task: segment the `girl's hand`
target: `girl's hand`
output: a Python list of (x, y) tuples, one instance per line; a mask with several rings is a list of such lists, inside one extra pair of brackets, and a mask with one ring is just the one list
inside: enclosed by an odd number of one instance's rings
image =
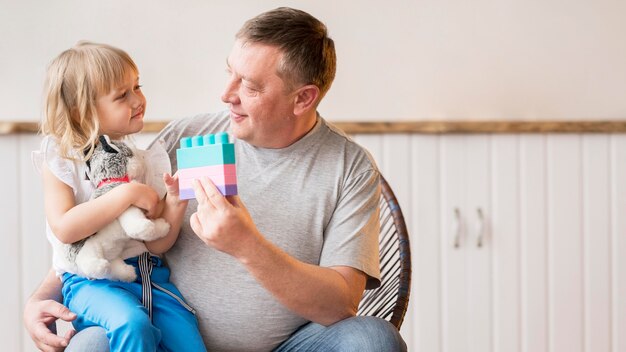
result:
[(179, 196), (179, 190), (178, 175), (176, 172), (173, 177), (168, 173), (164, 173), (163, 176), (163, 180), (165, 184), (167, 193), (167, 197), (174, 197), (178, 198)]
[(187, 200), (183, 201), (180, 200), (180, 196), (179, 183), (178, 173), (176, 173), (172, 176), (168, 173), (164, 173), (163, 180), (167, 190), (166, 201), (167, 202), (172, 205), (178, 205), (182, 203), (185, 205), (189, 202)]
[(128, 189), (127, 191), (130, 198), (130, 204), (144, 210), (147, 218), (154, 218), (160, 215), (162, 208), (159, 203), (160, 199), (156, 191), (149, 186), (141, 183), (132, 182), (125, 185)]

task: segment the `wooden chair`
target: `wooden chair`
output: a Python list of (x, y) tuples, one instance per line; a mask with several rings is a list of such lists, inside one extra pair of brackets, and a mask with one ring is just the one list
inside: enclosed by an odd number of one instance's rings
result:
[(399, 330), (403, 321), (408, 305), (410, 293), (411, 269), (411, 259), (408, 233), (402, 212), (391, 188), (381, 174), (380, 179), (381, 185), (380, 214), (379, 252), (381, 275), (381, 287), (365, 291), (360, 303), (357, 315), (376, 316), (384, 319), (390, 322)]

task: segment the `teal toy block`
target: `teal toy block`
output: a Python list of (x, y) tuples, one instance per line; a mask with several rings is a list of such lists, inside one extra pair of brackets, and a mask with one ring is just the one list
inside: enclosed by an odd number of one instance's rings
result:
[(227, 132), (222, 132), (215, 135), (211, 134), (203, 136), (183, 137), (180, 142), (180, 149), (177, 149), (177, 159), (178, 169), (190, 168), (226, 164), (235, 164), (235, 153), (234, 144), (229, 143)]

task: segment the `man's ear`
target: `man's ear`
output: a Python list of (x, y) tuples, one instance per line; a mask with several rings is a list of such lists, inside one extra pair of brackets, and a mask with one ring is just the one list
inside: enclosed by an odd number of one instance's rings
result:
[(316, 108), (316, 106), (320, 92), (319, 88), (315, 85), (309, 84), (311, 85), (306, 85), (298, 89), (298, 91), (294, 99), (294, 115), (298, 116), (303, 114), (306, 112)]

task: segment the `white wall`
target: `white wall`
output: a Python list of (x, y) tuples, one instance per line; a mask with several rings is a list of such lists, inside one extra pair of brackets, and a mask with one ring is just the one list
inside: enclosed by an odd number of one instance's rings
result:
[(0, 120), (34, 121), (39, 119), (41, 90), (46, 65), (55, 55), (82, 39), (106, 42), (127, 50), (139, 64), (145, 92), (149, 100), (148, 120), (168, 120), (204, 111), (214, 111), (222, 107), (219, 97), (225, 79), (224, 62), (232, 44), (233, 35), (245, 20), (265, 10), (284, 5), (301, 8), (326, 22), (336, 43), (339, 60), (338, 74), (333, 88), (320, 109), (330, 120), (493, 119), (617, 119), (626, 117), (626, 23), (626, 2), (611, 0), (519, 0), (501, 1), (423, 0), (417, 1), (389, 0), (384, 2), (368, 0), (320, 1), (253, 1), (199, 0), (177, 1), (151, 0), (122, 1), (66, 0), (0, 0)]

